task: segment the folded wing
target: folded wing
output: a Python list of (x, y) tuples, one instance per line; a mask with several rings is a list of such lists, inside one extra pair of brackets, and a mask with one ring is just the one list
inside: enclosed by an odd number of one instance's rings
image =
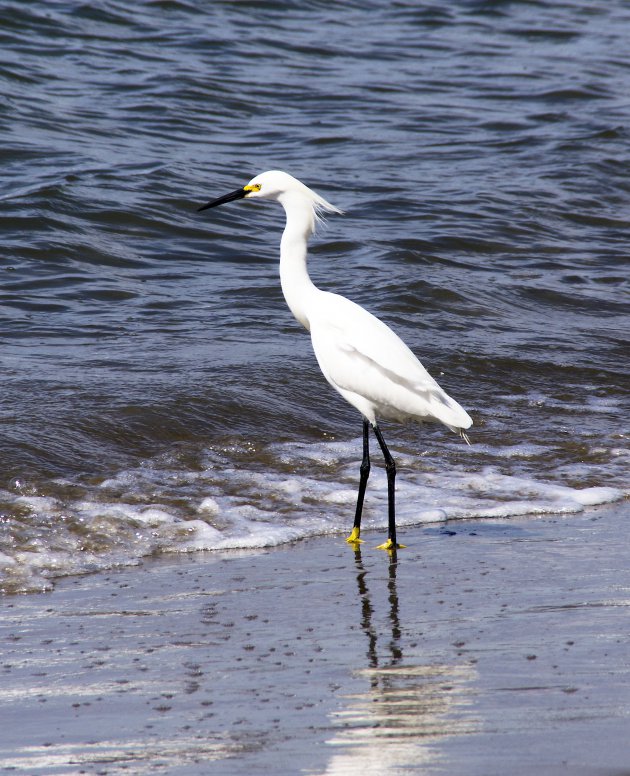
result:
[(339, 295), (321, 292), (315, 312), (309, 316), (313, 347), (320, 366), (327, 380), (352, 404), (374, 423), (372, 415), (400, 419), (409, 417), (421, 420), (438, 420), (455, 431), (470, 427), (472, 420), (459, 404), (450, 397), (429, 374), (409, 348), (387, 325), (358, 305)]

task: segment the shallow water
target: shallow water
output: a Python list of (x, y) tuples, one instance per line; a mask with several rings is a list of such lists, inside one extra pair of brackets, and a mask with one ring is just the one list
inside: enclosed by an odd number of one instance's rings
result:
[[(3, 178), (0, 193), (4, 248), (0, 261), (0, 553), (4, 591), (45, 590), (55, 576), (134, 562), (147, 553), (203, 548), (264, 546), (320, 533), (347, 531), (351, 524), (358, 471), (360, 418), (324, 383), (305, 334), (284, 305), (276, 271), (283, 211), (272, 203), (237, 203), (198, 215), (195, 207), (272, 167), (291, 171), (347, 213), (330, 219), (312, 242), (311, 272), (317, 283), (365, 305), (395, 327), (439, 381), (474, 417), (470, 449), (441, 427), (383, 425), (399, 464), (399, 518), (401, 524), (470, 517), (577, 511), (627, 494), (628, 170), (629, 70), (626, 33), (630, 12), (625, 3), (486, 2), (366, 4), (278, 2), (13, 3), (2, 16), (0, 59)], [(382, 471), (373, 469), (366, 505), (366, 525), (383, 529), (387, 490)]]

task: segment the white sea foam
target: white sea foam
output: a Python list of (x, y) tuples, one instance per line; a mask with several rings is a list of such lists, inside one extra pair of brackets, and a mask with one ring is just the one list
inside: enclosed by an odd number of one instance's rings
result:
[[(119, 471), (98, 484), (63, 483), (62, 495), (1, 491), (0, 498), (20, 523), (21, 541), (0, 546), (0, 573), (7, 589), (35, 590), (50, 587), (50, 577), (133, 563), (150, 553), (264, 548), (315, 535), (349, 532), (353, 518), (361, 443), (359, 438), (348, 442), (292, 443), (272, 444), (249, 460), (244, 451), (205, 450), (198, 459), (199, 466), (191, 472), (188, 457), (163, 456), (132, 469)], [(622, 487), (606, 482), (606, 471), (616, 473), (616, 466), (626, 462), (627, 451), (622, 448), (607, 449), (608, 470), (602, 464), (577, 462), (552, 471), (533, 471), (537, 458), (547, 452), (543, 446), (531, 443), (493, 449), (480, 445), (458, 450), (451, 461), (394, 449), (399, 469), (397, 479), (397, 521), (400, 526), (475, 518), (508, 518), (512, 516), (573, 513), (595, 505), (615, 501), (624, 497)], [(364, 528), (385, 530), (387, 510), (387, 480), (379, 459), (374, 460), (364, 508)], [(569, 481), (593, 482), (593, 472), (601, 471), (600, 484), (584, 487), (570, 486)], [(75, 491), (82, 495), (74, 500), (64, 494)]]

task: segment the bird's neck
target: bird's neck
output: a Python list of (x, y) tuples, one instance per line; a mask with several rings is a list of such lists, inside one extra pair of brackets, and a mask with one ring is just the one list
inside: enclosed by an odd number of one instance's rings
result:
[(282, 202), (286, 212), (287, 219), (280, 246), (280, 272), (281, 286), (286, 302), (294, 316), (306, 329), (310, 330), (308, 311), (308, 302), (317, 290), (309, 276), (307, 268), (307, 242), (314, 229), (314, 215), (311, 202), (292, 201), (288, 202)]

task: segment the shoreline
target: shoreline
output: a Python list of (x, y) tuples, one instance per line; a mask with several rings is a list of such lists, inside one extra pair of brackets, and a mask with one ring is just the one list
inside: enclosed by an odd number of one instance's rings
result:
[(627, 611), (630, 604), (630, 550), (625, 539), (627, 500), (569, 515), (475, 520), (401, 528), (399, 539), (409, 546), (393, 559), (374, 549), (382, 532), (366, 532), (359, 554), (337, 536), (316, 537), (271, 549), (158, 556), (119, 570), (57, 580), (53, 592), (4, 598), (3, 732), (0, 738), (0, 770), (9, 773), (48, 774), (296, 774), (484, 774), (619, 774), (627, 768), (630, 676), (627, 666)]

